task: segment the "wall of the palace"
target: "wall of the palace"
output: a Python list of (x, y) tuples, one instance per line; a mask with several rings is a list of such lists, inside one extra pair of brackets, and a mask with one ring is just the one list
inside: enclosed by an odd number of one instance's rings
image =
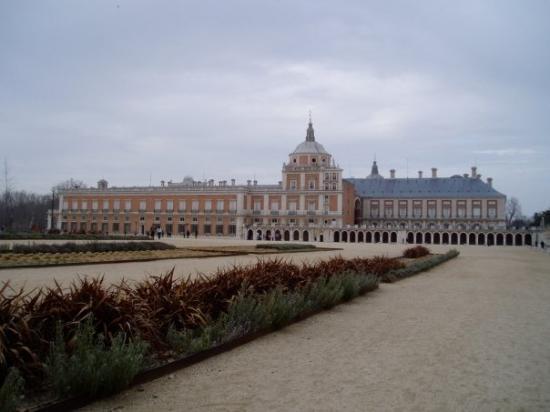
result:
[(441, 226), (446, 225), (456, 226), (461, 224), (470, 225), (479, 225), (484, 228), (502, 228), (505, 221), (505, 197), (493, 198), (464, 198), (440, 199), (420, 198), (361, 198), (361, 207), (362, 215), (359, 223), (369, 226), (380, 226), (393, 225), (404, 229), (413, 228), (418, 229), (427, 228), (431, 225)]

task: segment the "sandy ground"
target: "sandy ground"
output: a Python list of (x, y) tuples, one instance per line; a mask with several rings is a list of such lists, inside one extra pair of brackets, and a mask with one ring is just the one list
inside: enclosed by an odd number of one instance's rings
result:
[[(502, 247), (498, 248), (463, 247), (461, 256), (431, 271), (391, 285), (383, 285), (375, 292), (191, 367), (85, 408), (86, 411), (120, 410), (135, 411), (265, 411), (314, 410), (318, 411), (351, 410), (439, 411), (470, 410), (493, 411), (550, 410), (550, 256), (534, 250)], [(355, 245), (347, 245), (345, 254), (354, 253)]]

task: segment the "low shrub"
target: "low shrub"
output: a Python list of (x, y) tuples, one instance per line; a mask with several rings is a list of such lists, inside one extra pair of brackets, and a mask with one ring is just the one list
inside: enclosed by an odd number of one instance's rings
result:
[(61, 396), (71, 395), (102, 396), (117, 392), (129, 385), (132, 380), (142, 367), (147, 345), (138, 339), (130, 341), (126, 339), (125, 335), (120, 333), (113, 338), (109, 347), (106, 346), (105, 341), (102, 335), (97, 335), (91, 319), (80, 324), (74, 337), (74, 350), (68, 354), (60, 325), (58, 326), (56, 340), (52, 345), (50, 354), (46, 361), (46, 371), (56, 393)]
[(423, 246), (417, 246), (406, 249), (403, 253), (403, 257), (408, 258), (418, 258), (429, 255), (430, 253), (429, 249)]
[(7, 374), (3, 382), (0, 386), (0, 412), (14, 412), (16, 408), (23, 391), (24, 382), (20, 374), (17, 369), (11, 368)]
[(82, 243), (78, 244), (73, 242), (69, 242), (61, 244), (15, 244), (11, 249), (7, 248), (0, 249), (0, 253), (32, 254), (35, 253), (69, 253), (92, 252), (138, 251), (161, 250), (176, 249), (174, 245), (168, 244), (161, 242), (141, 242), (98, 242)]
[(264, 249), (272, 249), (284, 251), (301, 250), (316, 249), (316, 246), (314, 245), (303, 243), (305, 244), (283, 243), (276, 243), (274, 244), (257, 244), (255, 248)]
[(404, 268), (391, 271), (383, 275), (380, 279), (384, 282), (390, 283), (400, 279), (402, 279), (430, 269), (446, 261), (454, 258), (458, 256), (459, 252), (457, 250), (453, 249), (444, 254), (440, 255), (435, 255), (425, 260), (418, 262), (413, 263), (409, 265)]

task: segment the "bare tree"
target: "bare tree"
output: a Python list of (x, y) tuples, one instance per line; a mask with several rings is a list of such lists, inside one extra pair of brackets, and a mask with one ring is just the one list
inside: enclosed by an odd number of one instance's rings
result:
[(66, 180), (55, 185), (53, 189), (56, 191), (61, 190), (68, 189), (72, 189), (87, 188), (87, 186), (83, 181), (71, 178), (67, 180)]
[(506, 206), (506, 224), (508, 228), (511, 227), (511, 226), (515, 219), (519, 218), (522, 214), (521, 209), (521, 205), (519, 201), (516, 197), (512, 197), (507, 201)]
[(12, 179), (10, 175), (9, 169), (8, 162), (6, 158), (4, 158), (3, 177), (3, 188), (0, 209), (1, 212), (0, 217), (0, 230), (7, 230), (11, 229), (13, 221), (13, 196)]

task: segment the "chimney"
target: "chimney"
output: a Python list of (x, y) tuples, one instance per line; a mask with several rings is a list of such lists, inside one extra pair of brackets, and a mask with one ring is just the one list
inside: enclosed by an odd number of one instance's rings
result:
[(251, 184), (251, 180), (247, 180), (247, 185), (250, 186)]
[(395, 169), (391, 169), (390, 172), (390, 178), (394, 179), (395, 177)]
[(235, 184), (235, 179), (231, 179), (231, 185), (234, 186)]
[(464, 178), (468, 178), (468, 174), (466, 173), (464, 174), (463, 175)]
[(423, 176), (422, 177), (423, 173), (422, 171), (418, 171), (418, 177), (420, 180)]
[(278, 186), (282, 186), (282, 181), (278, 181)]
[(491, 187), (492, 187), (493, 179), (492, 177), (488, 177), (487, 180), (487, 184)]
[(477, 174), (477, 168), (476, 166), (472, 166), (471, 169), (471, 176), (472, 178), (476, 178)]
[(431, 169), (432, 173), (432, 178), (437, 178), (437, 168), (433, 168)]
[(165, 185), (165, 181), (163, 180), (161, 180), (161, 187), (164, 187)]
[(257, 182), (258, 184), (257, 180), (254, 180), (253, 183), (254, 186), (257, 186)]
[(214, 186), (214, 179), (209, 179), (208, 182), (208, 186)]

